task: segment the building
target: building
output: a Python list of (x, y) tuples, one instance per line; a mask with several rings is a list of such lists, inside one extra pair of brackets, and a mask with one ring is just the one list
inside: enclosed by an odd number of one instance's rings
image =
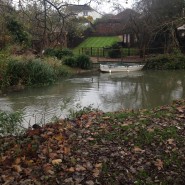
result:
[(76, 16), (78, 18), (82, 18), (80, 17), (86, 18), (90, 17), (94, 20), (93, 21), (97, 19), (102, 17), (102, 14), (99, 13), (88, 5), (86, 4), (82, 5), (68, 5), (66, 9), (66, 12), (69, 14)]

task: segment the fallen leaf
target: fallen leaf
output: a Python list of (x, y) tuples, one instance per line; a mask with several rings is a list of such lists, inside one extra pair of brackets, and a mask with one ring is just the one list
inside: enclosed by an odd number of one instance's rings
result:
[(80, 165), (76, 165), (76, 171), (85, 171), (86, 169), (86, 168)]
[(90, 122), (89, 120), (87, 124), (86, 124), (85, 128), (89, 128), (92, 124), (91, 120)]
[(98, 177), (100, 174), (100, 169), (99, 168), (95, 168), (93, 171), (93, 175), (94, 177)]
[(14, 165), (12, 166), (15, 171), (19, 173), (23, 170), (22, 169), (20, 165)]
[(143, 150), (137, 146), (135, 146), (133, 150), (135, 153), (142, 153), (146, 151), (144, 150)]
[(52, 160), (52, 164), (55, 165), (59, 165), (62, 161), (62, 159), (54, 159), (56, 160)]
[(67, 169), (67, 171), (72, 172), (76, 171), (75, 170), (74, 167), (69, 167), (71, 168)]
[(167, 140), (168, 144), (172, 145), (174, 141), (174, 139), (169, 139)]
[(105, 120), (110, 119), (110, 117), (108, 116), (106, 117), (101, 117)]
[(85, 184), (90, 185), (94, 185), (94, 182), (91, 180), (85, 182), (87, 183)]
[(163, 162), (159, 159), (157, 159), (154, 164), (158, 169), (159, 170), (161, 170), (163, 167)]
[(97, 163), (99, 164), (95, 164), (95, 168), (101, 168), (102, 167), (102, 163)]
[(19, 156), (17, 159), (16, 157), (15, 163), (16, 165), (20, 164), (21, 160), (21, 158)]
[(63, 140), (63, 136), (61, 134), (59, 135), (53, 137), (53, 138), (58, 141), (62, 141)]
[(177, 107), (177, 110), (181, 113), (185, 112), (184, 111), (183, 108), (185, 107)]
[(147, 131), (150, 132), (154, 132), (154, 129), (152, 128), (148, 128)]
[(58, 155), (57, 154), (52, 152), (53, 153), (49, 153), (49, 157), (52, 159), (58, 158), (57, 157)]
[(64, 147), (63, 152), (65, 154), (71, 153), (70, 152), (70, 147)]

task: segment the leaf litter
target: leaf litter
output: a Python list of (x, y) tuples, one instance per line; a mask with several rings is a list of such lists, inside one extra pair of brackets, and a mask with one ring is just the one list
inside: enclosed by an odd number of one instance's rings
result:
[(127, 110), (111, 113), (104, 113), (100, 111), (90, 112), (79, 117), (74, 120), (61, 120), (56, 123), (47, 125), (33, 129), (28, 129), (24, 135), (19, 137), (9, 136), (0, 138), (0, 184), (7, 185), (51, 185), (59, 184), (72, 185), (85, 184), (89, 185), (100, 184), (104, 185), (115, 184), (115, 185), (122, 184), (126, 185), (139, 184), (173, 184), (180, 185), (185, 184), (185, 100), (179, 100), (168, 106), (164, 106), (148, 110)]

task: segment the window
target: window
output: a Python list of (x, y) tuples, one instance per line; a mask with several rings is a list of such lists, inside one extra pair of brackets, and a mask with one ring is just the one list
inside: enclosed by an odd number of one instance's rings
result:
[(83, 11), (83, 15), (86, 16), (88, 16), (88, 11)]

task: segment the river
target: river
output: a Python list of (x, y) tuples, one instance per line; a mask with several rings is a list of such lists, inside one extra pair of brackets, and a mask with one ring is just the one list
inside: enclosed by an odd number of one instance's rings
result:
[(20, 92), (15, 92), (0, 96), (0, 110), (7, 111), (22, 111), (24, 114), (24, 124), (45, 123), (49, 122), (54, 116), (66, 118), (69, 113), (69, 109), (76, 110), (79, 106), (82, 107), (91, 105), (94, 108), (98, 108), (106, 112), (109, 111), (114, 111), (122, 109), (131, 109), (150, 108), (171, 103), (173, 100), (178, 99), (185, 98), (185, 71), (136, 71), (138, 72), (112, 73), (113, 74), (95, 72), (93, 73), (83, 74), (64, 80), (59, 81), (58, 83), (50, 86), (26, 88), (26, 89)]

